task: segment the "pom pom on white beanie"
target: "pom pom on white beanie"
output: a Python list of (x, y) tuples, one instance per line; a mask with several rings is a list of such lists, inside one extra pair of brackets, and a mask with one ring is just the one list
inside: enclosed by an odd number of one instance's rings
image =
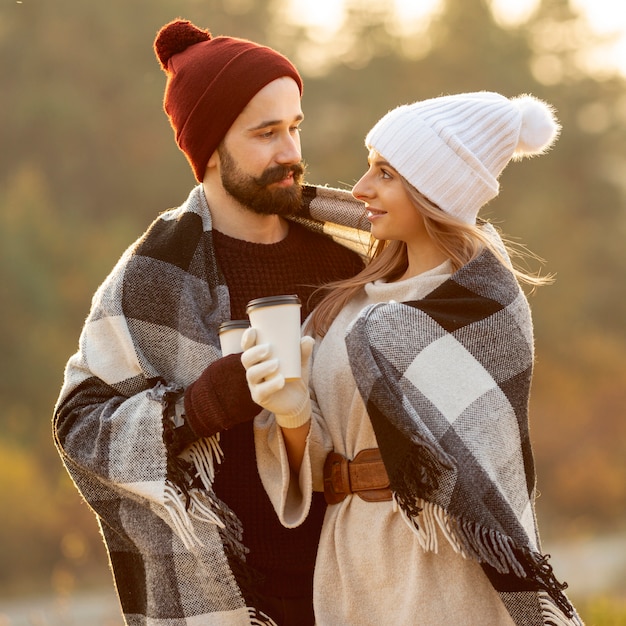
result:
[(528, 94), (510, 99), (494, 92), (477, 92), (438, 97), (395, 108), (380, 119), (367, 135), (365, 141), (367, 147), (376, 150), (399, 173), (420, 192), (444, 211), (467, 223), (474, 224), (481, 207), (499, 194), (498, 178), (510, 160), (545, 153), (552, 145), (560, 133), (560, 126), (550, 105)]

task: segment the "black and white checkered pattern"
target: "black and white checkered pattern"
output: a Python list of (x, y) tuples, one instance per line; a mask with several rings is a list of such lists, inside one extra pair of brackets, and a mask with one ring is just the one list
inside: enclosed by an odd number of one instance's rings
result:
[[(271, 622), (247, 607), (232, 570), (245, 551), (240, 542), (242, 527), (232, 511), (212, 493), (213, 468), (221, 457), (218, 437), (201, 440), (186, 451), (184, 459), (174, 458), (167, 448), (165, 433), (183, 389), (198, 378), (207, 365), (219, 357), (218, 324), (230, 318), (229, 293), (218, 269), (212, 247), (211, 219), (201, 186), (197, 186), (183, 205), (160, 215), (141, 239), (128, 249), (94, 296), (92, 308), (80, 338), (78, 352), (70, 358), (54, 418), (56, 444), (67, 469), (85, 500), (97, 515), (107, 546), (126, 623), (130, 626), (236, 626)], [(347, 192), (329, 188), (306, 187), (301, 221), (340, 240), (344, 231), (353, 249), (362, 237), (356, 230), (363, 215), (362, 206)], [(332, 216), (347, 228), (323, 224)]]
[(528, 404), (533, 363), (533, 332), (529, 304), (511, 272), (487, 250), (423, 299), (411, 302), (374, 304), (364, 309), (348, 332), (346, 340), (352, 370), (371, 419), (396, 498), (407, 518), (423, 534), (429, 526), (428, 511), (437, 510), (446, 520), (446, 535), (457, 551), (480, 562), (517, 624), (581, 624), (578, 617), (541, 553), (534, 509), (535, 471), (528, 429)]

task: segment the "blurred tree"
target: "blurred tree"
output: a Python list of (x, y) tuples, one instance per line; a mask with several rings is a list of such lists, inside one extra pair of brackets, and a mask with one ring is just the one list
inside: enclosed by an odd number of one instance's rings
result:
[(248, 0), (187, 0), (177, 3), (176, 8), (167, 0), (137, 0), (131, 3), (116, 0), (106, 3), (78, 3), (73, 0), (58, 0), (53, 3), (40, 0), (0, 6), (0, 54), (3, 58), (0, 75), (3, 85), (3, 110), (8, 113), (0, 130), (0, 145), (12, 147), (0, 153), (0, 186), (23, 161), (33, 162), (45, 174), (53, 200), (65, 209), (89, 212), (93, 217), (106, 216), (107, 220), (126, 213), (136, 214), (139, 225), (162, 209), (180, 200), (181, 189), (186, 190), (194, 182), (184, 157), (173, 148), (172, 133), (161, 105), (165, 78), (152, 49), (155, 34), (163, 24), (182, 15), (217, 35), (224, 33), (266, 41), (264, 25), (270, 20), (271, 3)]
[[(512, 96), (529, 91), (555, 105), (564, 130), (550, 157), (518, 163), (504, 171), (500, 196), (488, 206), (485, 214), (548, 260), (547, 269), (557, 273), (557, 283), (532, 297), (539, 357), (531, 413), (538, 465), (541, 513), (557, 527), (614, 528), (623, 523), (625, 459), (626, 351), (624, 276), (626, 272), (626, 94), (624, 77), (590, 73), (583, 53), (597, 40), (566, 0), (544, 0), (523, 25), (505, 26), (496, 21), (486, 0), (445, 0), (434, 14), (410, 23), (397, 19), (390, 1), (345, 0), (343, 23), (314, 29), (287, 20), (286, 0), (148, 0), (78, 3), (73, 0), (27, 0), (0, 5), (0, 77), (3, 87), (0, 166), (0, 310), (2, 428), (0, 442), (0, 537), (0, 589), (11, 576), (32, 578), (24, 584), (83, 576), (94, 563), (103, 570), (103, 554), (93, 519), (72, 488), (51, 444), (49, 417), (61, 383), (63, 364), (74, 350), (91, 295), (126, 246), (139, 235), (157, 213), (181, 201), (194, 183), (189, 167), (176, 146), (161, 104), (165, 79), (151, 48), (158, 28), (179, 15), (218, 34), (248, 37), (274, 46), (295, 59), (305, 74), (303, 143), (309, 181), (350, 187), (366, 168), (365, 133), (382, 114), (398, 104), (448, 93), (486, 89)], [(23, 569), (17, 572), (11, 561), (24, 544), (31, 548)]]

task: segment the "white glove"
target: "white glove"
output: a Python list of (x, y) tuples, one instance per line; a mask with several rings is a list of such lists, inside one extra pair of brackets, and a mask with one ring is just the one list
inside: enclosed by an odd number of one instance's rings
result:
[(311, 404), (308, 386), (310, 358), (314, 344), (314, 338), (306, 336), (302, 337), (300, 344), (301, 348), (302, 378), (286, 381), (283, 375), (278, 371), (279, 367), (278, 360), (271, 356), (271, 346), (267, 344), (256, 345), (256, 331), (252, 328), (248, 328), (242, 338), (242, 352), (241, 360), (246, 370), (246, 377), (253, 401), (267, 410), (275, 414), (276, 422), (283, 428), (296, 428), (306, 423), (311, 418)]

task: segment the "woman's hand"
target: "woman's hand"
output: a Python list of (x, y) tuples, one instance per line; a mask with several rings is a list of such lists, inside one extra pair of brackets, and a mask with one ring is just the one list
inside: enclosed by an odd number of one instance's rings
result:
[(311, 404), (308, 386), (310, 358), (314, 344), (313, 338), (306, 336), (301, 339), (301, 350), (302, 378), (286, 381), (284, 377), (279, 371), (278, 359), (272, 358), (270, 344), (264, 344), (256, 345), (256, 331), (250, 327), (244, 334), (242, 340), (242, 352), (241, 360), (246, 370), (246, 377), (253, 401), (267, 410), (275, 414), (276, 420), (281, 428), (296, 428), (302, 426), (311, 418)]

